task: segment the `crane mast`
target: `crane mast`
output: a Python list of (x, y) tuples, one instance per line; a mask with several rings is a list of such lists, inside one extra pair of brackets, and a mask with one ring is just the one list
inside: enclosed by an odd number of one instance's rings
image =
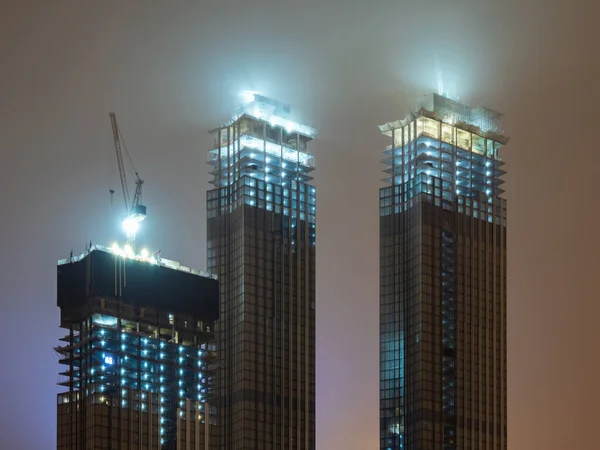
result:
[[(135, 170), (136, 181), (135, 182), (136, 186), (134, 194), (133, 201), (131, 201), (127, 181), (127, 179), (123, 156), (120, 131), (115, 115), (112, 111), (109, 115), (112, 127), (114, 143), (125, 205), (126, 212), (126, 216), (123, 222), (123, 227), (127, 235), (129, 243), (133, 246), (135, 241), (135, 237), (141, 222), (146, 218), (146, 207), (141, 204), (142, 198), (142, 186), (144, 182)], [(129, 157), (132, 164), (131, 158)]]

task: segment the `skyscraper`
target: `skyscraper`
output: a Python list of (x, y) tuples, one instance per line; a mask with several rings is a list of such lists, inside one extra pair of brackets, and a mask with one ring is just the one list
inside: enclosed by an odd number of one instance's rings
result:
[(503, 166), (498, 150), (507, 142), (500, 129), (500, 114), (483, 107), (473, 108), (433, 93), (420, 101), (416, 113), (398, 121), (380, 126), (382, 133), (391, 139), (384, 158), (387, 187), (380, 189), (380, 448), (415, 450), (505, 450), (507, 445), (506, 354), (506, 202), (501, 196)]
[(214, 189), (207, 192), (207, 254), (209, 270), (218, 276), (220, 284), (220, 318), (217, 328), (217, 342), (219, 370), (217, 391), (220, 423), (220, 447), (227, 450), (256, 449), (315, 449), (315, 188), (309, 184), (314, 167), (313, 158), (307, 151), (307, 145), (315, 135), (315, 130), (290, 120), (290, 107), (254, 93), (249, 102), (243, 105), (230, 122), (214, 130), (215, 146), (209, 153)]
[(58, 266), (57, 299), (61, 314), (61, 326), (69, 331), (56, 351), (64, 368), (59, 384), (68, 390), (58, 395), (57, 450), (104, 450), (121, 449), (158, 450), (209, 450), (213, 423), (207, 402), (210, 394), (210, 367), (215, 356), (208, 344), (213, 338), (213, 326), (218, 314), (218, 282), (214, 277), (191, 270), (172, 261), (145, 254), (136, 257), (130, 249), (108, 248), (96, 246), (79, 256), (60, 261)]

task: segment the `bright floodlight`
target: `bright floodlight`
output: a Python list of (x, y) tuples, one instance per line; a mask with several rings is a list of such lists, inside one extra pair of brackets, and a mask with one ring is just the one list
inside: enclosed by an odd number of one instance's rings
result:
[(128, 244), (126, 244), (124, 248), (125, 255), (128, 257), (133, 257), (134, 255), (133, 248)]
[(241, 95), (243, 99), (244, 103), (250, 103), (254, 101), (255, 99), (255, 95), (260, 95), (260, 93), (256, 91), (243, 91), (241, 94)]
[(123, 222), (122, 224), (123, 228), (126, 233), (128, 237), (135, 236), (135, 235), (139, 229), (140, 225), (139, 221), (132, 217), (127, 217)]
[(149, 253), (148, 249), (144, 248), (143, 248), (140, 253), (140, 256), (144, 259), (148, 259), (149, 255)]

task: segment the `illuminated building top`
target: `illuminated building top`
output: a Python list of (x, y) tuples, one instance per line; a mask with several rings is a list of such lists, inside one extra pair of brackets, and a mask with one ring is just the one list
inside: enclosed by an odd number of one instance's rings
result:
[(243, 105), (231, 121), (211, 132), (215, 138), (215, 146), (209, 151), (208, 160), (213, 178), (211, 182), (216, 188), (207, 192), (207, 213), (209, 219), (230, 212), (243, 205), (258, 208), (291, 217), (294, 227), (297, 220), (307, 221), (315, 227), (316, 189), (309, 184), (313, 178), (311, 173), (315, 167), (313, 156), (307, 150), (308, 144), (317, 133), (314, 129), (290, 120), (291, 112), (290, 107), (258, 94), (250, 94), (247, 103)]
[(309, 139), (314, 139), (317, 133), (316, 129), (306, 125), (301, 124), (291, 120), (291, 107), (287, 105), (257, 93), (245, 93), (246, 101), (238, 110), (227, 125), (231, 125), (244, 116), (250, 117), (260, 121), (264, 121), (273, 126), (279, 126), (285, 129), (288, 133), (296, 132)]
[(117, 257), (145, 263), (183, 272), (201, 276), (209, 278), (216, 279), (216, 276), (207, 272), (197, 270), (181, 265), (179, 262), (160, 257), (159, 252), (151, 253), (146, 249), (142, 249), (139, 254), (134, 253), (133, 248), (128, 244), (122, 247), (114, 244), (110, 247), (96, 245), (92, 246), (80, 255), (70, 257), (58, 261), (58, 266), (81, 261), (94, 251), (99, 251), (112, 254)]
[(250, 94), (249, 102), (242, 105), (230, 121), (221, 127), (211, 131), (215, 138), (215, 146), (209, 153), (208, 163), (214, 167), (212, 183), (218, 187), (232, 184), (243, 176), (248, 176), (261, 180), (282, 185), (294, 181), (302, 183), (310, 181), (312, 177), (308, 174), (314, 169), (314, 158), (307, 150), (307, 143), (315, 137), (317, 130), (291, 120), (291, 110), (289, 106), (258, 94)]
[[(471, 203), (463, 198), (478, 198), (477, 204), (492, 203), (493, 199), (504, 193), (502, 177), (505, 173), (499, 151), (508, 141), (501, 131), (501, 113), (482, 107), (474, 108), (436, 94), (429, 94), (417, 103), (417, 113), (411, 113), (404, 119), (379, 126), (381, 133), (391, 138), (392, 144), (387, 147), (382, 162), (386, 165), (384, 181), (392, 185), (406, 185), (405, 191), (410, 198), (417, 195), (440, 197), (436, 202), (444, 203), (448, 209), (455, 201)], [(400, 205), (382, 205), (383, 216), (399, 209)]]
[(379, 126), (382, 134), (391, 137), (394, 130), (395, 144), (409, 141), (409, 132), (408, 125), (417, 120), (417, 132), (411, 135), (411, 139), (415, 139), (422, 135), (429, 136), (435, 139), (441, 139), (448, 144), (455, 144), (461, 148), (481, 154), (485, 153), (484, 140), (494, 141), (501, 146), (508, 142), (508, 138), (502, 134), (501, 125), (502, 114), (484, 107), (471, 107), (448, 98), (435, 94), (428, 94), (417, 102), (417, 113), (411, 113), (404, 119), (384, 124)]

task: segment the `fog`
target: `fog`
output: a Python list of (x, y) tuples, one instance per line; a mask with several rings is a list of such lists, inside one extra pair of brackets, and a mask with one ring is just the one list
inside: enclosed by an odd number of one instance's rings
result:
[[(595, 18), (600, 8), (594, 3), (531, 0), (395, 1), (345, 2), (338, 0), (273, 1), (126, 1), (4, 1), (0, 20), (0, 241), (3, 254), (0, 275), (0, 342), (4, 343), (0, 375), (0, 448), (23, 450), (55, 448), (57, 359), (52, 349), (60, 335), (56, 297), (56, 260), (82, 251), (86, 242), (109, 244), (120, 235), (115, 223), (121, 195), (108, 112), (115, 111), (128, 148), (143, 179), (148, 218), (139, 240), (167, 257), (199, 269), (205, 268), (205, 194), (210, 179), (205, 161), (213, 140), (207, 131), (226, 121), (247, 88), (291, 104), (295, 118), (320, 129), (312, 149), (317, 161), (317, 446), (322, 449), (378, 449), (378, 190), (382, 176), (379, 160), (386, 142), (376, 125), (404, 117), (421, 93), (442, 90), (470, 104), (480, 104), (505, 113), (504, 127), (511, 140), (502, 154), (507, 163), (506, 194), (509, 205), (509, 320), (509, 449), (597, 450), (595, 427), (600, 380), (597, 279), (600, 275), (596, 175), (600, 160), (595, 132), (599, 97), (595, 84), (600, 77)], [(111, 211), (109, 189), (115, 189), (117, 202)]]

